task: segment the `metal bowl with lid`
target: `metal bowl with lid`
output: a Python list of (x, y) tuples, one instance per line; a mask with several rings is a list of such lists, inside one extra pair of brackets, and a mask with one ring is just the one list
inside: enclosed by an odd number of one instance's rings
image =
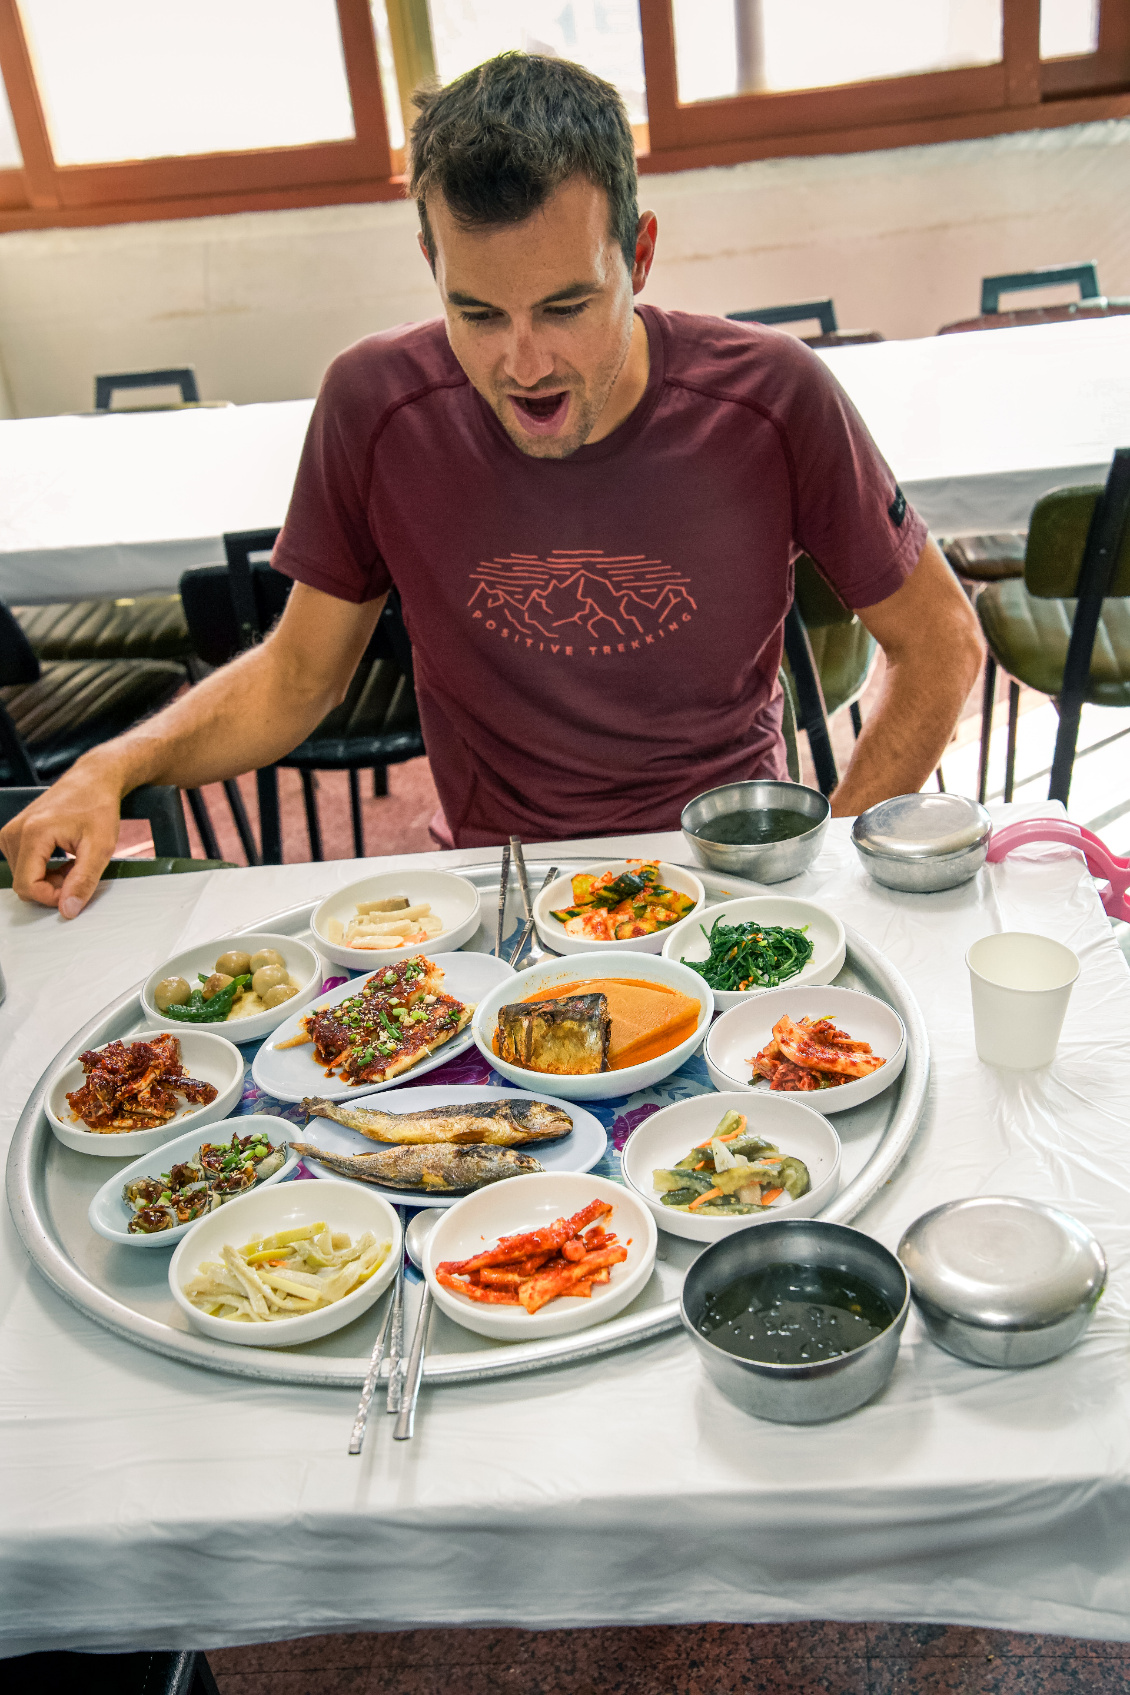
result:
[(971, 879), (986, 860), (992, 826), (988, 814), (978, 802), (958, 795), (939, 793), (896, 796), (870, 807), (856, 819), (852, 832), (852, 841), (866, 870), (881, 884), (907, 892), (924, 893), (953, 888)]
[(1050, 1205), (1012, 1196), (980, 1196), (944, 1204), (919, 1217), (904, 1234), (897, 1250), (928, 1333), (944, 1349), (976, 1364), (999, 1367), (1030, 1367), (1057, 1357), (1080, 1339), (1106, 1283), (1107, 1267), (1102, 1249), (1090, 1231), (1070, 1214)]

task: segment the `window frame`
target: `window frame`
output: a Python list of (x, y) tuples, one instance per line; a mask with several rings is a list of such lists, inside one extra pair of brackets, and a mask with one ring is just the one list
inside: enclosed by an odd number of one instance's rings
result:
[[(663, 172), (770, 157), (872, 150), (1130, 116), (1130, 4), (1125, 0), (1100, 0), (1098, 46), (1092, 54), (1041, 62), (1039, 55), (1040, 0), (1003, 0), (1004, 56), (999, 64), (917, 74), (815, 91), (762, 92), (683, 104), (678, 97), (672, 0), (639, 0), (649, 125), (636, 131), (641, 172)], [(22, 168), (0, 170), (0, 230), (104, 224), (251, 210), (398, 199), (404, 194), (403, 157), (390, 153), (375, 31), (369, 0), (335, 0), (355, 126), (353, 141), (88, 165), (56, 165), (17, 0), (0, 0), (0, 65), (24, 162)], [(435, 64), (425, 0), (386, 0), (402, 103), (416, 75)]]

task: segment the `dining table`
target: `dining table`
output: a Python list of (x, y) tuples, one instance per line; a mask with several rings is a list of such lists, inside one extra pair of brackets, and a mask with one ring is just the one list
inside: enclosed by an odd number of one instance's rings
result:
[[(0, 1220), (0, 1656), (50, 1649), (206, 1648), (327, 1633), (450, 1625), (550, 1627), (812, 1619), (929, 1621), (1130, 1640), (1130, 975), (1083, 859), (1062, 844), (1030, 844), (948, 892), (910, 895), (880, 886), (861, 867), (846, 819), (834, 819), (811, 868), (771, 891), (823, 904), (900, 972), (923, 1017), (930, 1052), (925, 1106), (904, 1159), (851, 1223), (892, 1250), (922, 1212), (959, 1196), (1011, 1194), (1063, 1207), (1096, 1235), (1110, 1276), (1086, 1334), (1067, 1355), (1022, 1371), (973, 1366), (937, 1347), (912, 1309), (889, 1386), (853, 1415), (809, 1427), (758, 1421), (720, 1395), (681, 1328), (595, 1358), (493, 1380), (424, 1384), (412, 1441), (394, 1441), (382, 1406), (372, 1416), (360, 1458), (347, 1452), (358, 1388), (263, 1381), (206, 1369), (143, 1348), (71, 1304), (31, 1263), (7, 1209)], [(497, 848), (107, 881), (76, 921), (0, 893), (0, 956), (8, 991), (0, 1011), (0, 1133), (7, 1144), (40, 1075), (90, 1018), (181, 949), (248, 929), (378, 870), (497, 868)], [(975, 1053), (966, 949), (984, 934), (1035, 931), (1071, 946), (1082, 962), (1053, 1064), (1028, 1072), (988, 1066)], [(536, 845), (536, 856), (573, 868), (627, 854), (690, 861), (678, 832)], [(995, 824), (1049, 811), (1049, 807), (994, 807)], [(91, 1194), (105, 1179), (106, 1159), (89, 1159)], [(617, 1146), (623, 1138), (626, 1114), (607, 1125)]]
[[(0, 421), (0, 601), (31, 604), (176, 591), (185, 569), (225, 562), (223, 534), (281, 527), (314, 401), (300, 399), (263, 404), (57, 416)], [(939, 537), (1025, 529), (1034, 500), (1054, 487), (1103, 483), (1115, 447), (1130, 444), (1130, 316), (848, 346), (818, 351), (864, 418), (909, 499)]]

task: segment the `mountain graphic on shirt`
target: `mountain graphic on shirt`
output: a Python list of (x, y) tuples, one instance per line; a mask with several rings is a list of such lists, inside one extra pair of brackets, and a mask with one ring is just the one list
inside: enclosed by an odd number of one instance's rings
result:
[(689, 578), (659, 560), (640, 556), (606, 556), (598, 550), (560, 551), (543, 558), (518, 553), (481, 562), (471, 574), (473, 589), (467, 605), (473, 616), (510, 629), (516, 635), (539, 636), (555, 642), (650, 643), (658, 635), (688, 620), (697, 607), (689, 589)]

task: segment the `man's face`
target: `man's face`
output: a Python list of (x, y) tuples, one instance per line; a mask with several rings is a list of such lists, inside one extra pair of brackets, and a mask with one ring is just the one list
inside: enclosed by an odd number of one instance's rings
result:
[(520, 224), (467, 229), (457, 224), (440, 194), (428, 198), (428, 213), (436, 251), (435, 274), (443, 302), (450, 345), (473, 386), (493, 409), (513, 443), (526, 455), (564, 459), (587, 440), (600, 418), (625, 361), (633, 328), (633, 294), (644, 285), (648, 263), (629, 273), (622, 251), (610, 233), (607, 194), (582, 177), (570, 178), (535, 214)]

